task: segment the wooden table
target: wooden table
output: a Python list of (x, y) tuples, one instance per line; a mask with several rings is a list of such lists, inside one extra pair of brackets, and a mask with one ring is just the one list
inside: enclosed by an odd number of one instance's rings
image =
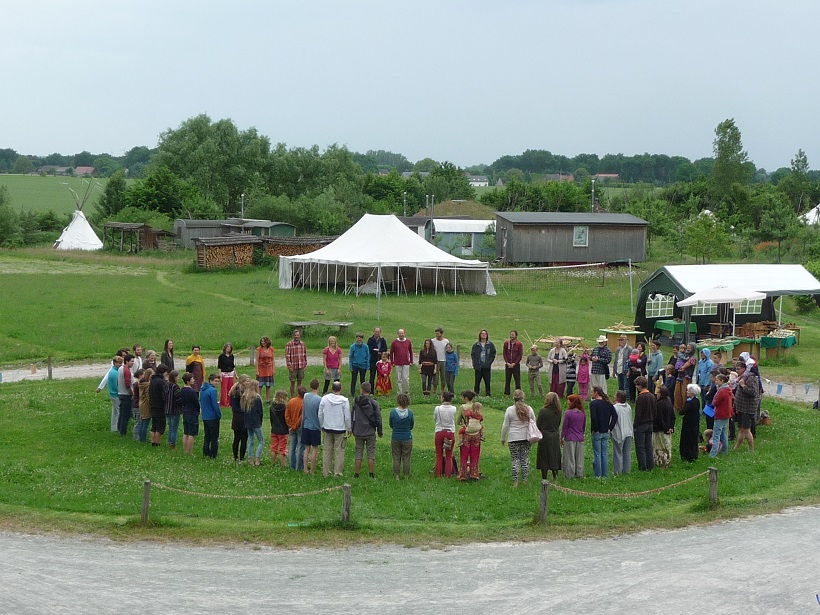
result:
[(636, 346), (637, 341), (643, 341), (645, 338), (645, 333), (642, 331), (632, 330), (634, 331), (625, 331), (609, 329), (601, 329), (599, 330), (607, 336), (607, 345), (611, 351), (615, 351), (618, 347), (618, 340), (621, 335), (624, 335), (627, 339), (627, 344), (633, 348)]
[(341, 333), (345, 333), (353, 323), (353, 322), (319, 320), (310, 320), (308, 321), (298, 321), (286, 322), (285, 324), (291, 327), (304, 330), (311, 326), (321, 325), (333, 328), (338, 327)]

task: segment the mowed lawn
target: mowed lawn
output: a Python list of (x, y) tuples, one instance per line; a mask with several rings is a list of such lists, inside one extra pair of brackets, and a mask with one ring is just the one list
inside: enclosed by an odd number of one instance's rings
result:
[[(377, 479), (352, 479), (352, 440), (346, 457), (345, 480), (353, 485), (352, 525), (340, 524), (342, 497), (338, 480), (311, 477), (267, 465), (257, 469), (232, 463), (229, 411), (223, 419), (220, 457), (215, 463), (201, 459), (201, 434), (193, 456), (143, 445), (109, 433), (110, 405), (105, 393), (94, 394), (98, 379), (0, 384), (0, 518), (6, 527), (59, 529), (121, 537), (231, 541), (289, 545), (388, 541), (409, 544), (600, 535), (653, 527), (675, 527), (818, 501), (820, 443), (806, 435), (817, 431), (820, 414), (804, 405), (765, 400), (775, 425), (760, 429), (757, 452), (733, 454), (719, 461), (721, 507), (709, 511), (705, 476), (647, 497), (592, 499), (551, 491), (549, 526), (535, 525), (541, 484), (535, 469), (528, 484), (512, 490), (507, 450), (500, 446), (501, 419), (510, 399), (502, 396), (503, 372), (493, 373), (493, 398), (484, 398), (487, 436), (480, 465), (485, 478), (475, 484), (433, 479), (433, 400), (421, 397), (418, 373), (412, 373), (412, 407), (416, 416), (412, 479), (396, 483), (391, 476), (389, 427), (377, 447)], [(273, 336), (279, 358), (289, 331), (285, 321), (309, 319), (319, 310), (322, 319), (353, 321), (352, 329), (339, 337), (343, 348), (352, 343), (356, 329), (368, 333), (379, 323), (389, 339), (402, 326), (417, 346), (438, 324), (466, 354), (481, 328), (487, 328), (499, 348), (511, 327), (526, 341), (545, 334), (576, 335), (591, 341), (602, 327), (631, 320), (628, 277), (611, 273), (602, 288), (596, 280), (566, 281), (531, 290), (506, 289), (496, 297), (415, 295), (377, 299), (304, 291), (279, 291), (275, 271), (192, 273), (183, 260), (101, 254), (63, 255), (43, 250), (0, 252), (0, 282), (9, 300), (0, 303), (0, 365), (38, 362), (51, 353), (59, 362), (105, 360), (119, 347), (136, 343), (159, 350), (167, 336), (176, 339), (179, 357), (195, 342), (214, 358), (227, 340), (241, 350), (257, 343), (261, 334)], [(661, 488), (704, 472), (711, 462), (704, 458), (691, 466), (680, 461), (674, 436), (673, 468), (603, 480), (558, 481), (581, 491), (621, 494)], [(816, 379), (820, 373), (812, 358), (818, 343), (816, 318), (790, 317), (804, 327), (791, 364), (763, 366), (764, 376), (777, 377), (793, 374)], [(217, 499), (153, 489), (150, 526), (138, 523), (144, 479), (189, 491), (232, 496), (269, 496), (321, 491), (314, 495), (276, 499)], [(308, 330), (305, 340), (312, 355), (321, 351), (330, 329)], [(472, 387), (472, 369), (462, 369), (455, 388)], [(382, 399), (385, 424), (395, 398)], [(588, 444), (585, 471), (591, 476), (591, 448)], [(253, 374), (244, 355), (240, 357), (241, 371)], [(281, 369), (277, 375), (277, 389), (285, 384)], [(308, 376), (320, 375), (320, 368), (311, 367)]]
[(93, 206), (97, 199), (104, 189), (108, 178), (89, 178), (25, 175), (0, 174), (0, 186), (6, 186), (11, 206), (15, 209), (35, 212), (53, 210), (58, 213), (72, 213), (76, 208), (74, 191), (81, 202), (86, 195), (87, 188), (91, 183), (92, 189), (89, 195), (84, 211), (88, 214), (93, 212)]

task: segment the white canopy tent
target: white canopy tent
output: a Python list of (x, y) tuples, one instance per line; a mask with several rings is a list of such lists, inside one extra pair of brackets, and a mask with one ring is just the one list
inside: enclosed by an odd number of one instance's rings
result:
[(90, 251), (102, 249), (103, 244), (94, 231), (82, 211), (78, 209), (74, 213), (70, 224), (65, 228), (53, 247), (62, 250), (86, 250)]
[(489, 275), (488, 264), (478, 260), (464, 260), (440, 250), (412, 231), (394, 216), (365, 214), (356, 224), (330, 244), (308, 254), (297, 256), (279, 256), (279, 289), (310, 288), (332, 292), (369, 292), (380, 295), (387, 292), (422, 293), (426, 290), (434, 292), (471, 293), (495, 295), (495, 290)]
[[(734, 336), (736, 325), (736, 315), (737, 307), (745, 301), (751, 301), (762, 300), (766, 298), (766, 294), (762, 292), (751, 290), (743, 290), (720, 285), (713, 287), (698, 291), (683, 300), (677, 301), (678, 307), (691, 307), (697, 305), (714, 305), (725, 304), (731, 307), (733, 312), (732, 331)], [(685, 329), (688, 330), (688, 323)]]

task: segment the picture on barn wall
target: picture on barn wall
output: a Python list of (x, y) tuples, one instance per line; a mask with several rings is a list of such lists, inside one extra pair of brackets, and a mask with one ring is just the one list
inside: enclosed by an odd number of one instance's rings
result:
[(573, 247), (588, 247), (588, 226), (575, 226), (573, 234)]

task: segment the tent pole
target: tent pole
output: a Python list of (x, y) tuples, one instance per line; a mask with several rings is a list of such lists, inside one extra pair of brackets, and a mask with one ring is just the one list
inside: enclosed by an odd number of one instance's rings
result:
[(380, 264), (377, 269), (377, 322), (380, 321), (381, 296), (381, 285), (382, 283), (381, 268)]
[(692, 307), (683, 307), (684, 319), (684, 343), (688, 345), (689, 343), (690, 330), (691, 316)]
[(438, 285), (438, 277), (439, 269), (437, 266), (435, 269), (434, 277), (435, 289), (435, 293), (434, 293), (437, 297)]
[(635, 310), (634, 305), (633, 282), (633, 278), (632, 261), (630, 257), (629, 262), (629, 270), (630, 292), (630, 313), (634, 314)]

